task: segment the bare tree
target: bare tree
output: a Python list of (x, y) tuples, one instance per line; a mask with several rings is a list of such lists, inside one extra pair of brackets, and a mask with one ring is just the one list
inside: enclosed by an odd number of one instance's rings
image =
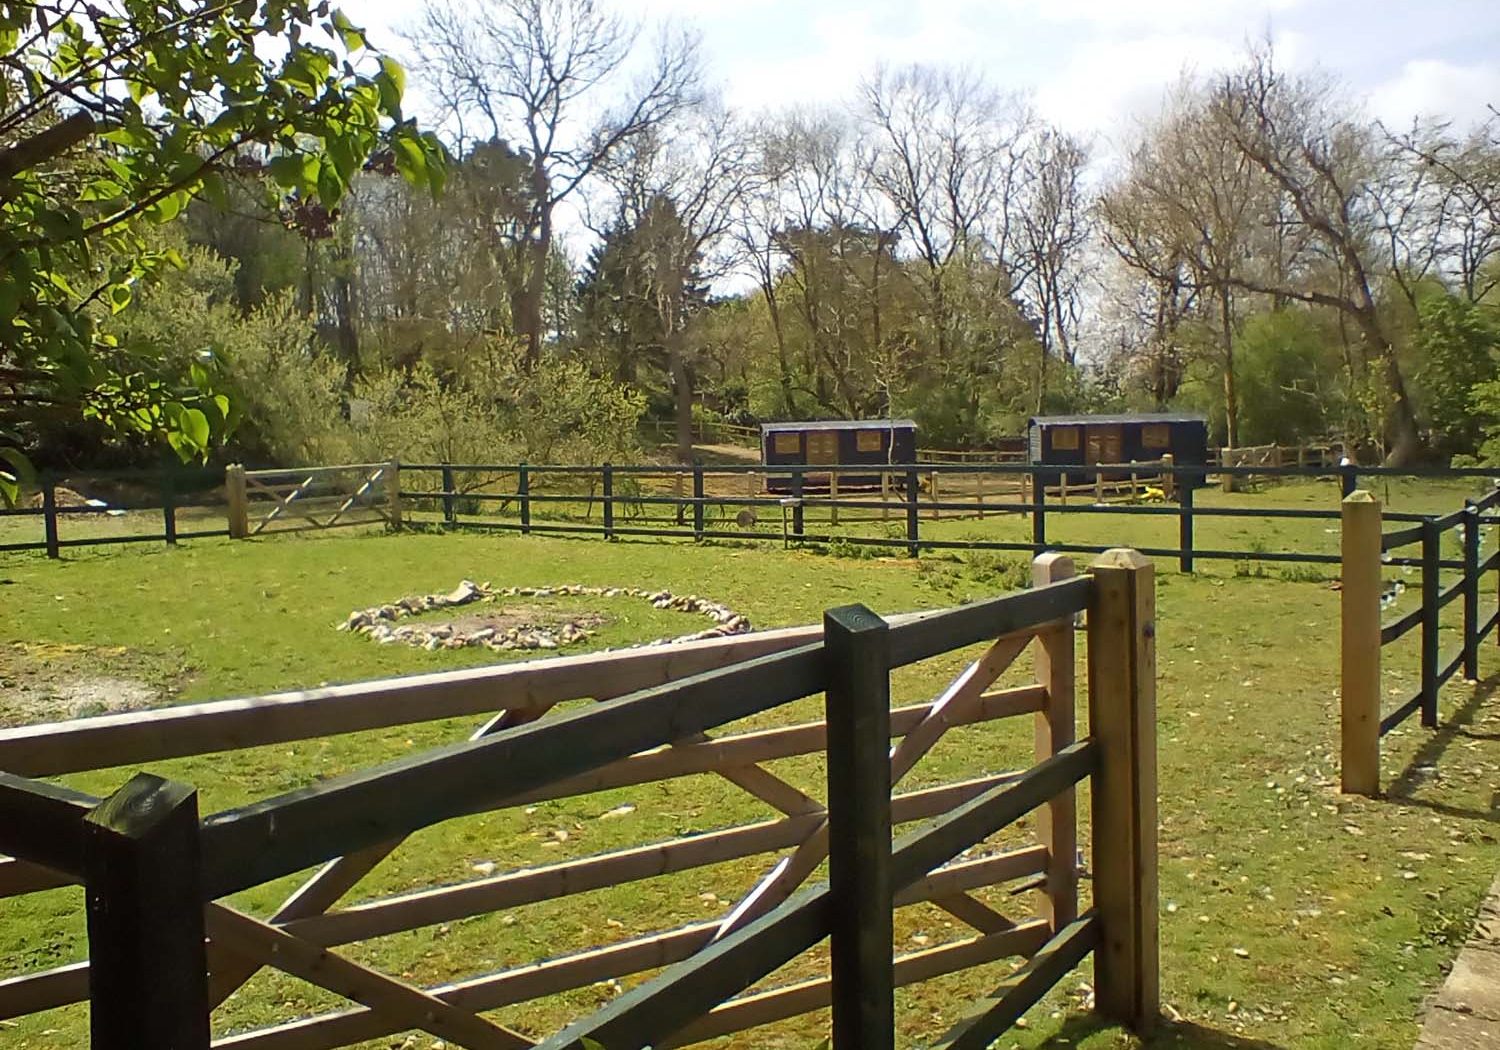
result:
[(1037, 325), (1041, 349), (1036, 397), (1038, 411), (1042, 411), (1048, 388), (1047, 361), (1053, 355), (1071, 367), (1076, 357), (1071, 335), (1079, 319), (1083, 273), (1079, 262), (1093, 235), (1092, 214), (1081, 183), (1088, 163), (1088, 150), (1079, 140), (1053, 129), (1045, 129), (1025, 158), (1026, 198), (1018, 216), (1020, 266), (1011, 268), (1022, 276), (1022, 289)]
[(529, 160), (531, 206), (528, 271), (514, 322), (526, 341), (528, 361), (536, 361), (544, 338), (543, 307), (547, 267), (555, 235), (555, 210), (623, 147), (650, 132), (696, 101), (699, 75), (696, 38), (680, 31), (662, 31), (650, 62), (634, 83), (624, 84), (642, 27), (601, 10), (595, 0), (501, 0), (483, 5), (450, 0), (429, 0), (410, 40), (462, 146), (476, 122), (482, 130), (478, 138), (515, 141)]
[(620, 221), (641, 232), (648, 281), (661, 324), (674, 399), (678, 457), (682, 463), (692, 462), (692, 411), (695, 373), (687, 340), (689, 318), (687, 288), (693, 280), (711, 281), (729, 272), (738, 263), (732, 231), (743, 200), (753, 191), (759, 178), (747, 134), (729, 111), (713, 102), (681, 114), (670, 126), (660, 126), (633, 137), (602, 172), (616, 193)]
[(1355, 119), (1341, 103), (1331, 83), (1308, 77), (1292, 78), (1278, 68), (1269, 49), (1254, 51), (1243, 68), (1222, 78), (1210, 93), (1210, 111), (1223, 136), (1272, 182), (1291, 208), (1276, 213), (1276, 220), (1293, 224), (1306, 238), (1308, 256), (1322, 263), (1275, 276), (1260, 276), (1241, 270), (1230, 275), (1230, 283), (1245, 289), (1332, 308), (1351, 323), (1363, 338), (1363, 358), (1379, 369), (1388, 397), (1384, 426), (1387, 462), (1394, 465), (1410, 464), (1422, 447), (1414, 409), (1391, 332), (1378, 306), (1377, 288), (1389, 271), (1381, 252), (1375, 247), (1381, 222), (1372, 190), (1378, 179), (1381, 154), (1372, 127)]

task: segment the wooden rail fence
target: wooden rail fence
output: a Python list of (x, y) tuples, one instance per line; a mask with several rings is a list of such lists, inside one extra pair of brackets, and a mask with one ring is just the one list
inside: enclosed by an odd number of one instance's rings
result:
[[(1144, 1031), (1157, 1016), (1154, 592), (1151, 564), (1125, 550), (1105, 553), (1082, 578), (1061, 555), (1037, 560), (1035, 589), (952, 610), (882, 619), (859, 605), (829, 611), (821, 625), (650, 650), (594, 654), (0, 731), (0, 876), (0, 897), (12, 898), (75, 882), (87, 887), (89, 960), (0, 980), (0, 1020), (89, 999), (94, 1048), (209, 1047), (209, 1013), (264, 966), (286, 972), (349, 1001), (349, 1006), (217, 1038), (212, 1046), (288, 1050), (333, 1048), (415, 1029), (462, 1047), (580, 1049), (589, 1039), (609, 1050), (685, 1045), (832, 1005), (835, 1048), (870, 1050), (893, 1046), (893, 988), (1001, 959), (1027, 960), (933, 1044), (945, 1048), (986, 1047), (1087, 954), (1094, 953), (1098, 1011)], [(721, 775), (774, 810), (773, 819), (339, 906), (342, 897), (416, 831), (456, 817), (701, 773)], [(720, 917), (428, 988), (360, 963), (337, 947), (730, 860), (783, 853), (747, 895)], [(33, 778), (498, 710), (468, 741), (329, 779), (265, 800), (200, 818), (192, 787), (140, 773), (104, 800)], [(900, 791), (899, 786), (951, 732), (1011, 716), (1035, 721), (1035, 766)], [(666, 969), (538, 1044), (485, 1014), (661, 966)], [(891, 708), (890, 672), (976, 644), (985, 648), (932, 702)], [(921, 902), (937, 905), (972, 929), (955, 940), (892, 958), (891, 910)], [(224, 903), (223, 897), (316, 865), (317, 872), (265, 919)], [(716, 728), (823, 692), (824, 719), (710, 736)], [(767, 767), (769, 761), (806, 754), (826, 754), (827, 796), (820, 802)], [(828, 938), (832, 965), (824, 975), (747, 994), (747, 988)], [(1092, 901), (1079, 901), (1075, 786), (1090, 780)], [(1075, 617), (1087, 611), (1087, 734), (1075, 729)], [(1034, 889), (1033, 913), (1008, 917), (994, 901), (1025, 902), (1024, 892), (982, 899), (975, 891), (1002, 884)], [(995, 683), (1031, 647), (1031, 683), (999, 689)], [(990, 838), (1032, 812), (1035, 841)], [(598, 706), (551, 713), (559, 702), (593, 697)], [(810, 883), (826, 857), (830, 882)]]
[[(1500, 607), (1481, 617), (1480, 589), (1485, 573), (1500, 567), (1500, 550), (1482, 558), (1482, 527), (1497, 522), (1490, 513), (1500, 501), (1500, 487), (1477, 500), (1467, 500), (1462, 508), (1445, 515), (1383, 514), (1381, 504), (1368, 491), (1356, 491), (1344, 499), (1342, 508), (1341, 679), (1342, 790), (1372, 796), (1380, 792), (1380, 739), (1419, 712), (1423, 727), (1437, 728), (1439, 689), (1459, 671), (1471, 682), (1479, 677), (1479, 646), (1500, 622)], [(1381, 649), (1419, 630), (1420, 683), (1416, 691), (1384, 715)], [(1382, 608), (1397, 604), (1405, 584), (1398, 580), (1386, 585), (1383, 569), (1390, 564), (1413, 565), (1414, 559), (1398, 559), (1389, 552), (1412, 545), (1420, 545), (1420, 604), (1391, 622), (1382, 623)], [(1442, 610), (1459, 598), (1462, 603), (1459, 648), (1444, 661), (1441, 651)], [(1443, 541), (1456, 533), (1461, 553), (1457, 559), (1443, 557)], [(1457, 571), (1457, 578), (1443, 587), (1443, 570)], [(1382, 531), (1388, 520), (1403, 525), (1393, 531)]]

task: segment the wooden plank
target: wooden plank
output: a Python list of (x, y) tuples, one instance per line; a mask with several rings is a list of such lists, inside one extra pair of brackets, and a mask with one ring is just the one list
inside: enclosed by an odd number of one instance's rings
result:
[(1009, 976), (992, 992), (969, 1007), (962, 1018), (934, 1044), (933, 1050), (987, 1050), (1034, 1004), (1095, 949), (1100, 939), (1099, 923), (1093, 913), (1071, 923), (1060, 931), (1021, 968)]
[[(823, 977), (734, 999), (715, 1007), (705, 1016), (659, 1044), (661, 1050), (689, 1045), (793, 1017), (827, 1007), (830, 1001), (831, 982)], [(1032, 922), (1012, 930), (952, 943), (895, 958), (894, 965), (895, 985), (902, 987), (1009, 957), (1030, 955), (1042, 945), (1047, 934), (1042, 922)]]
[(86, 1001), (89, 993), (89, 967), (87, 961), (65, 965), (44, 971), (25, 974), (0, 981), (0, 1020), (8, 1020), (69, 1004)]
[(1094, 900), (1101, 926), (1102, 943), (1096, 957), (1096, 1002), (1101, 1015), (1143, 1033), (1154, 1027), (1159, 1009), (1155, 667), (1155, 606), (1152, 564), (1134, 551), (1119, 549), (1104, 553), (1092, 566), (1096, 595), (1088, 614), (1089, 723), (1099, 750), (1099, 769), (1092, 782)]
[(938, 742), (950, 726), (964, 724), (968, 719), (968, 713), (979, 701), (985, 690), (1008, 668), (1032, 640), (1028, 634), (1002, 638), (994, 642), (984, 654), (960, 673), (934, 702), (929, 713), (920, 724), (910, 730), (899, 745), (889, 755), (890, 780), (898, 783)]
[(491, 737), (438, 749), (324, 781), (317, 785), (209, 817), (204, 823), (206, 883), (212, 897), (221, 896), (435, 823), (485, 801), (509, 797), (674, 739), (705, 730), (819, 691), (823, 681), (822, 645), (817, 644), (775, 654), (638, 693), (550, 721), (517, 727)]
[(78, 880), (65, 874), (38, 864), (13, 858), (0, 858), (0, 899), (13, 897), (74, 884)]
[(826, 692), (829, 876), (832, 900), (830, 922), (834, 1050), (894, 1050), (894, 978), (892, 964), (891, 804), (889, 626), (866, 607), (857, 605), (832, 609), (824, 614)]
[(83, 852), (89, 949), (90, 1046), (96, 1050), (137, 1050), (148, 1047), (170, 1050), (208, 1050), (210, 1039), (205, 941), (199, 839), (196, 791), (189, 787), (141, 772), (92, 811), (83, 822)]
[(820, 625), (635, 650), (595, 653), (389, 679), (44, 724), (0, 729), (0, 769), (25, 776), (50, 776), (293, 741), (490, 712), (588, 696), (622, 683), (632, 689), (662, 684), (750, 658), (793, 648), (822, 638)]
[(1380, 620), (1382, 529), (1381, 504), (1368, 492), (1358, 491), (1341, 501), (1341, 687), (1340, 691), (1341, 791), (1375, 797), (1379, 791), (1382, 626)]
[[(1047, 688), (1046, 707), (1035, 716), (1034, 744), (1037, 761), (1045, 760), (1076, 740), (1075, 711), (1075, 640), (1072, 619), (1040, 634), (1034, 650), (1035, 678)], [(1038, 914), (1049, 921), (1054, 934), (1077, 918), (1078, 902), (1076, 792), (1068, 788), (1049, 801), (1037, 814), (1038, 839), (1048, 849), (1049, 859)], [(1050, 552), (1037, 557), (1033, 564), (1033, 585), (1043, 587), (1075, 576), (1074, 562), (1065, 555)]]
[[(272, 926), (228, 908), (220, 907), (208, 912), (208, 930), (213, 939), (242, 953), (260, 955), (268, 965), (374, 1009), (376, 1014), (402, 1028), (416, 1028), (471, 1050), (526, 1050), (534, 1045), (530, 1040), (420, 989), (326, 951)], [(137, 1046), (171, 1046), (165, 1043), (133, 1044)]]
[(988, 905), (966, 893), (957, 893), (935, 898), (932, 902), (944, 911), (982, 933), (998, 933), (1015, 927), (1015, 923)]
[(902, 622), (893, 621), (891, 629), (892, 667), (900, 667), (975, 643), (1024, 632), (1032, 632), (1040, 625), (1069, 616), (1085, 607), (1092, 586), (1086, 576), (1038, 589), (1028, 590)]
[(0, 772), (0, 852), (81, 878), (83, 871), (84, 818), (97, 802), (95, 798), (62, 786), (32, 780), (6, 772)]

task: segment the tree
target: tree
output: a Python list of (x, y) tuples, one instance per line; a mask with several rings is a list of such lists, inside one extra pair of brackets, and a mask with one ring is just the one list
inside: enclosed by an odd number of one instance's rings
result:
[(429, 0), (412, 40), (419, 62), (458, 133), (461, 153), (471, 125), (478, 123), (492, 140), (515, 139), (527, 161), (531, 211), (528, 220), (527, 275), (515, 316), (516, 329), (526, 341), (528, 363), (536, 364), (545, 335), (543, 314), (548, 260), (554, 245), (557, 209), (626, 145), (657, 128), (697, 99), (697, 40), (683, 33), (662, 33), (647, 73), (634, 85), (621, 84), (641, 27), (600, 10), (594, 0), (508, 0), (475, 6), (453, 0)]
[(1473, 411), (1474, 390), (1497, 380), (1496, 350), (1500, 347), (1500, 333), (1477, 305), (1462, 297), (1435, 293), (1424, 298), (1419, 305), (1420, 324), (1417, 341), (1421, 362), (1417, 378), (1427, 400), (1427, 415), (1439, 446), (1449, 453), (1469, 454), (1476, 450), (1482, 436), (1482, 422)]
[(1253, 52), (1244, 67), (1221, 78), (1210, 93), (1209, 112), (1218, 130), (1246, 160), (1271, 181), (1288, 207), (1270, 212), (1273, 221), (1306, 238), (1308, 263), (1299, 268), (1260, 276), (1242, 270), (1229, 275), (1229, 283), (1245, 290), (1332, 308), (1351, 323), (1362, 338), (1361, 359), (1378, 374), (1385, 388), (1384, 435), (1389, 465), (1407, 465), (1419, 455), (1421, 443), (1416, 414), (1393, 336), (1376, 297), (1387, 263), (1375, 247), (1379, 222), (1372, 191), (1377, 182), (1380, 155), (1372, 127), (1357, 120), (1342, 106), (1331, 83), (1311, 77), (1292, 77), (1278, 68), (1269, 49)]
[(0, 323), (0, 379), (7, 387), (0, 457), (15, 469), (0, 476), (0, 498), (13, 499), (29, 424), (41, 413), (97, 419), (111, 429), (160, 435), (184, 457), (204, 453), (229, 423), (224, 401), (213, 389), (211, 361), (199, 361), (186, 377), (163, 368), (160, 360), (101, 331), (100, 318), (127, 308), (139, 286), (181, 258), (172, 250), (151, 250), (138, 232), (140, 222), (169, 222), (196, 196), (224, 200), (224, 170), (269, 154), (266, 167), (298, 219), (335, 205), (366, 160), (381, 150), (401, 173), (436, 187), (441, 179), (441, 149), (402, 117), (400, 66), (367, 50), (362, 32), (326, 3), (261, 0), (232, 4), (179, 0), (122, 0), (108, 9), (63, 0), (0, 5)]

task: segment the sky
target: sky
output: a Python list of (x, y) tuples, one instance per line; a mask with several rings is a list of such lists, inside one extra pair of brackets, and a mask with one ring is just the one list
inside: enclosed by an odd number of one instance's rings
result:
[[(1004, 89), (1028, 93), (1041, 117), (1093, 140), (1106, 155), (1127, 139), (1138, 121), (1158, 112), (1164, 90), (1188, 71), (1207, 73), (1233, 63), (1249, 42), (1271, 36), (1282, 63), (1297, 68), (1319, 67), (1339, 78), (1373, 115), (1399, 127), (1419, 114), (1441, 116), (1465, 125), (1486, 116), (1488, 103), (1500, 106), (1500, 0), (739, 0), (600, 0), (631, 18), (682, 21), (700, 30), (707, 77), (737, 109), (752, 111), (813, 103), (840, 104), (878, 63), (948, 63), (976, 67)], [(400, 52), (397, 31), (413, 17), (418, 6), (408, 0), (343, 0), (350, 18), (367, 26), (373, 45)]]

